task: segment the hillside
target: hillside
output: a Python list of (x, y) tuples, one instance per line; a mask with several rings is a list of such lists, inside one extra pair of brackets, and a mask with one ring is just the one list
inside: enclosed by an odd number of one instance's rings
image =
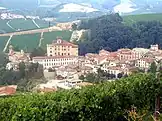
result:
[[(68, 31), (57, 31), (49, 32), (45, 32), (42, 34), (41, 32), (33, 34), (17, 35), (12, 36), (11, 40), (9, 42), (8, 47), (10, 43), (11, 44), (14, 46), (19, 47), (17, 48), (22, 49), (27, 52), (31, 52), (33, 49), (39, 47), (37, 46), (41, 46), (42, 48), (46, 49), (46, 44), (51, 44), (53, 40), (55, 40), (57, 37), (61, 37), (65, 40), (70, 41), (70, 37), (71, 39), (72, 32), (67, 30)], [(3, 50), (5, 46), (6, 45), (9, 38), (9, 36), (5, 36), (7, 37), (0, 37), (0, 50)]]
[(124, 16), (122, 17), (125, 23), (125, 24), (130, 25), (136, 22), (141, 21), (158, 21), (162, 22), (162, 13), (159, 13), (155, 14), (146, 14), (134, 15), (130, 15)]
[[(45, 28), (49, 26), (49, 23), (43, 20), (38, 19), (34, 20), (30, 19), (15, 19), (9, 20), (5, 19), (5, 20), (0, 19), (0, 33), (6, 33), (20, 31), (27, 30), (31, 30), (41, 28)], [(52, 22), (51, 24), (53, 24)]]

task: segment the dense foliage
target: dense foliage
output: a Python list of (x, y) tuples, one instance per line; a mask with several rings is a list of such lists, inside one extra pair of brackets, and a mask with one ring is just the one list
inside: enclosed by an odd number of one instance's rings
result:
[(134, 75), (127, 78), (124, 78), (120, 80), (112, 82), (108, 82), (93, 86), (77, 90), (62, 91), (55, 93), (51, 93), (42, 95), (36, 94), (29, 94), (12, 97), (0, 98), (0, 119), (3, 121), (44, 121), (102, 121), (122, 121), (126, 120), (123, 115), (127, 116), (127, 110), (130, 110), (133, 105), (140, 111), (147, 110), (153, 113), (154, 109), (154, 102), (155, 96), (159, 93), (162, 95), (161, 89), (160, 91), (161, 86), (154, 77), (154, 76), (146, 74), (137, 74), (139, 75)]
[[(28, 65), (23, 62), (20, 62), (18, 66), (18, 70), (16, 70), (16, 71), (12, 69), (10, 70), (6, 69), (4, 64), (0, 65), (0, 83), (1, 87), (3, 85), (18, 85), (19, 92), (20, 91), (30, 91), (26, 88), (30, 87), (28, 86), (32, 87), (34, 82), (31, 81), (37, 80), (38, 83), (38, 80), (36, 79), (40, 79), (40, 83), (42, 82), (41, 78), (43, 77), (43, 67), (37, 63), (32, 63), (28, 64)], [(5, 63), (7, 62), (2, 62)], [(1, 60), (0, 62), (1, 64)]]
[(130, 47), (128, 48), (141, 47), (147, 48), (152, 44), (159, 44), (161, 48), (162, 44), (162, 23), (161, 23), (157, 21), (140, 21), (135, 23), (131, 26), (124, 24), (122, 17), (117, 14), (110, 14), (112, 15), (107, 15), (100, 17), (87, 20), (83, 20), (78, 28), (79, 29), (90, 29), (91, 33), (91, 39), (88, 40), (84, 42), (79, 42), (80, 52), (81, 55), (90, 52), (97, 52), (101, 49), (105, 49), (111, 51), (115, 51), (120, 48)]

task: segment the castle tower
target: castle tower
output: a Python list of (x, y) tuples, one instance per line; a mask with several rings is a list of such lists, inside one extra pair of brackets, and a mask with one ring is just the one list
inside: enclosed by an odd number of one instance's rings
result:
[(158, 51), (159, 49), (159, 48), (158, 44), (154, 45), (151, 45), (150, 50), (154, 51)]

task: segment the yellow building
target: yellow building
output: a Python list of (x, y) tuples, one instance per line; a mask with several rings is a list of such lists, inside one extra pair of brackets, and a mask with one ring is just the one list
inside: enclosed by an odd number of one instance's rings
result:
[(67, 55), (72, 56), (78, 56), (78, 45), (76, 45), (72, 43), (71, 43), (63, 40), (59, 38), (56, 40), (52, 42), (54, 43), (50, 44), (47, 44), (47, 56), (69, 56)]

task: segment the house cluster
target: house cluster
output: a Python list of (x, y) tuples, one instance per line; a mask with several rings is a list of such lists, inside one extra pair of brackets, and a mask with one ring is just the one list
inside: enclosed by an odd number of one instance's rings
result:
[(26, 18), (22, 15), (15, 14), (7, 12), (3, 13), (1, 13), (0, 18), (3, 19), (23, 19)]
[(110, 74), (114, 74), (117, 77), (118, 74), (125, 74), (129, 75), (130, 74), (138, 69), (147, 70), (150, 68), (151, 63), (156, 62), (157, 62), (162, 59), (162, 50), (159, 50), (159, 49), (158, 45), (153, 45), (148, 49), (142, 48), (138, 48), (130, 49), (126, 48), (120, 49), (115, 52), (110, 52), (105, 50), (101, 50), (98, 54), (88, 53), (84, 56), (78, 56), (78, 46), (74, 44), (61, 39), (61, 38), (56, 39), (58, 40), (53, 41), (53, 43), (47, 45), (47, 56), (39, 57), (35, 57), (32, 59), (34, 63), (38, 63), (43, 65), (44, 69), (54, 68), (56, 71), (57, 75), (60, 75), (65, 78), (69, 75), (77, 74), (80, 75), (84, 75), (88, 73), (96, 73), (99, 68)]
[(23, 50), (19, 51), (14, 51), (14, 49), (12, 45), (9, 46), (9, 50), (8, 57), (10, 62), (8, 64), (7, 62), (6, 69), (10, 70), (11, 69), (12, 69), (16, 71), (18, 70), (18, 66), (20, 62), (25, 62), (26, 63), (30, 62), (31, 58), (30, 60), (30, 53), (25, 53)]
[(12, 46), (9, 47), (9, 52), (8, 56), (9, 56), (10, 63), (7, 64), (7, 68), (10, 69), (12, 68), (16, 70), (18, 65), (18, 63), (22, 62), (22, 61), (27, 63), (30, 62), (34, 63), (38, 63), (43, 66), (44, 73), (45, 79), (47, 76), (48, 82), (49, 83), (45, 84), (39, 85), (39, 91), (43, 92), (44, 91), (55, 91), (61, 88), (65, 89), (78, 88), (79, 88), (84, 85), (90, 85), (88, 84), (84, 84), (84, 82), (78, 78), (82, 75), (85, 75), (89, 73), (97, 73), (99, 68), (100, 69), (104, 71), (114, 76), (112, 77), (117, 79), (119, 74), (126, 75), (128, 75), (135, 71), (139, 69), (146, 71), (150, 68), (150, 65), (154, 62), (156, 63), (162, 60), (162, 50), (159, 50), (159, 49), (158, 45), (151, 45), (149, 49), (141, 48), (135, 48), (131, 49), (125, 48), (120, 49), (114, 52), (110, 52), (105, 50), (100, 50), (98, 54), (90, 53), (88, 53), (84, 56), (79, 56), (78, 51), (78, 45), (76, 45), (70, 42), (68, 42), (60, 38), (55, 39), (51, 44), (47, 44), (47, 52), (46, 56), (40, 56), (34, 57), (30, 60), (30, 54), (26, 53), (24, 53), (22, 49), (19, 53), (14, 51)]

